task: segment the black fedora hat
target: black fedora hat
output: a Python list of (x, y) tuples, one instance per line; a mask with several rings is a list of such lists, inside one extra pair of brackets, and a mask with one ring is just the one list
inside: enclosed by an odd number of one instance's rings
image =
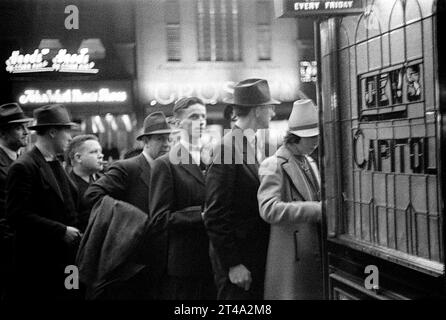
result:
[(258, 79), (247, 79), (240, 82), (235, 85), (234, 90), (233, 99), (225, 99), (224, 102), (234, 105), (239, 106), (253, 107), (258, 106), (268, 105), (275, 104), (280, 104), (280, 102), (276, 100), (271, 98), (269, 86), (267, 80), (263, 79)]
[(25, 117), (24, 113), (20, 106), (16, 103), (8, 103), (0, 106), (0, 126), (9, 125), (7, 124), (24, 123), (30, 122), (34, 119)]
[(27, 127), (30, 129), (36, 129), (44, 127), (77, 127), (76, 123), (72, 122), (69, 114), (65, 107), (61, 104), (52, 104), (50, 105), (46, 105), (35, 110), (34, 111), (34, 117), (36, 122), (34, 125)]
[(173, 130), (170, 126), (163, 112), (159, 111), (150, 114), (145, 118), (143, 126), (145, 131), (137, 137), (137, 141), (138, 140), (145, 136), (157, 134), (166, 134), (174, 132), (178, 132), (178, 130)]

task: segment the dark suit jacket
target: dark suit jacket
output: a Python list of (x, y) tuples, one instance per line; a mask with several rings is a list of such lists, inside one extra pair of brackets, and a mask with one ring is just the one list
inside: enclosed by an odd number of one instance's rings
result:
[(6, 181), (9, 168), (13, 162), (1, 147), (0, 149), (0, 219), (6, 218), (5, 217), (6, 193)]
[(251, 272), (253, 280), (251, 287), (255, 290), (262, 290), (269, 233), (269, 226), (260, 218), (257, 197), (257, 191), (259, 186), (258, 165), (255, 159), (254, 149), (248, 143), (241, 129), (235, 127), (230, 133), (226, 134), (215, 150), (215, 155), (206, 177), (206, 208), (204, 220), (214, 253), (218, 260), (213, 264), (221, 267), (217, 272), (228, 273), (230, 267), (242, 264), (246, 266)]
[(152, 171), (150, 187), (150, 213), (152, 225), (162, 229), (167, 246), (165, 254), (168, 275), (182, 277), (190, 277), (211, 278), (212, 271), (209, 256), (209, 240), (205, 231), (201, 214), (203, 210), (205, 191), (204, 176), (198, 165), (192, 162), (191, 154), (180, 144), (176, 144), (169, 153), (155, 160)]
[(79, 176), (72, 170), (68, 174), (77, 187), (79, 195), (79, 215), (77, 219), (77, 224), (76, 226), (83, 234), (86, 229), (89, 220), (91, 208), (84, 197), (84, 195), (90, 184), (84, 180)]
[(148, 201), (150, 174), (151, 170), (149, 165), (143, 154), (129, 159), (118, 161), (112, 164), (105, 174), (88, 188), (84, 195), (84, 199), (91, 209), (96, 202), (100, 200), (106, 195), (111, 197), (131, 204), (148, 214), (149, 210)]
[(3, 292), (4, 281), (6, 281), (10, 274), (10, 271), (12, 267), (13, 253), (13, 231), (10, 227), (6, 220), (5, 214), (6, 210), (6, 183), (7, 175), (9, 168), (13, 162), (1, 147), (0, 149), (0, 299)]
[[(66, 291), (63, 286), (64, 272), (66, 266), (74, 263), (75, 253), (76, 248), (68, 248), (63, 239), (66, 231), (66, 226), (74, 226), (76, 217), (68, 211), (62, 193), (51, 168), (38, 149), (34, 147), (31, 151), (23, 155), (11, 165), (8, 174), (6, 187), (7, 191), (6, 206), (6, 214), (8, 221), (16, 230), (16, 245), (17, 271), (26, 291), (35, 290), (51, 294), (58, 294), (51, 290), (57, 285), (61, 293)], [(74, 203), (78, 202), (77, 190), (76, 186), (68, 178)], [(42, 294), (40, 298), (46, 296)]]

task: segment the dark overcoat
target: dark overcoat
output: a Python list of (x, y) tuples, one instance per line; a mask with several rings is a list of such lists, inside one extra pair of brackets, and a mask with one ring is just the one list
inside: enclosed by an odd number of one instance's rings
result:
[[(23, 155), (11, 165), (8, 174), (6, 186), (7, 193), (6, 202), (6, 215), (8, 221), (16, 231), (16, 272), (14, 286), (17, 296), (38, 299), (43, 299), (47, 298), (58, 299), (69, 297), (69, 291), (64, 287), (65, 273), (65, 266), (74, 264), (76, 251), (76, 247), (70, 247), (65, 243), (64, 238), (67, 226), (74, 226), (76, 222), (76, 216), (69, 212), (61, 191), (51, 168), (37, 147), (33, 149)], [(78, 203), (77, 188), (68, 178), (70, 191), (73, 196), (74, 203)]]
[(1, 219), (5, 218), (5, 214), (6, 194), (6, 181), (9, 168), (13, 162), (13, 161), (6, 153), (1, 147), (0, 149), (0, 219)]
[[(165, 260), (167, 275), (182, 278), (208, 279), (212, 285), (212, 272), (209, 254), (209, 239), (204, 228), (202, 217), (205, 195), (205, 185), (204, 174), (198, 165), (194, 163), (188, 151), (179, 143), (173, 147), (169, 153), (155, 160), (153, 166), (150, 188), (150, 214), (153, 226), (161, 224), (166, 243)], [(200, 297), (203, 299), (208, 297)]]
[(10, 274), (13, 267), (12, 265), (13, 255), (13, 231), (8, 224), (5, 217), (6, 193), (6, 181), (9, 168), (13, 162), (3, 149), (0, 147), (0, 299), (2, 298), (6, 286), (6, 282), (9, 281)]
[[(123, 201), (132, 205), (149, 215), (149, 187), (151, 171), (151, 167), (143, 153), (135, 157), (123, 160), (117, 161), (110, 166), (103, 176), (89, 186), (84, 195), (84, 202), (90, 209), (107, 195), (117, 200)], [(136, 282), (145, 282), (148, 292), (142, 292), (141, 290), (144, 286), (138, 285), (139, 289), (135, 287), (134, 290), (140, 290), (135, 295), (145, 299), (149, 295), (153, 296), (159, 279), (160, 269), (161, 268), (157, 260), (159, 247), (157, 232), (153, 236), (147, 232), (143, 238), (135, 261), (146, 266), (137, 277), (129, 281)], [(150, 229), (146, 226), (146, 230)]]
[[(205, 225), (211, 242), (211, 257), (214, 269), (217, 275), (219, 299), (261, 299), (263, 295), (265, 265), (269, 231), (269, 225), (260, 218), (257, 197), (257, 192), (259, 185), (258, 170), (259, 166), (255, 157), (255, 151), (247, 142), (242, 130), (236, 127), (232, 131), (225, 135), (215, 150), (213, 162), (208, 170), (206, 178), (206, 210), (204, 216)], [(230, 268), (242, 264), (251, 272), (252, 282), (250, 290), (246, 292), (229, 283), (228, 274)]]

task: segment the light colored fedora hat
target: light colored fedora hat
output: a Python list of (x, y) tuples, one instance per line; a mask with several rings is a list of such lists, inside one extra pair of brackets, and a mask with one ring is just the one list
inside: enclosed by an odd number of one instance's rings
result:
[(309, 98), (304, 100), (298, 100), (294, 102), (292, 111), (288, 122), (289, 130), (291, 133), (301, 137), (311, 137), (319, 135), (318, 120), (318, 113), (317, 108), (314, 104)]

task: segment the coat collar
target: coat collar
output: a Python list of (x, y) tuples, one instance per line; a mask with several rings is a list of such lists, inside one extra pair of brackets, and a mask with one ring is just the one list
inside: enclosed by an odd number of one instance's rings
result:
[[(29, 153), (31, 157), (35, 160), (38, 165), (39, 166), (42, 177), (48, 183), (63, 202), (64, 202), (64, 200), (63, 196), (56, 179), (49, 165), (40, 151), (37, 147), (34, 147)], [(68, 180), (75, 189), (77, 189), (77, 188), (69, 177)]]
[(148, 188), (150, 185), (150, 169), (151, 169), (150, 165), (147, 160), (145, 156), (141, 153), (136, 159), (139, 165), (138, 168), (139, 166), (140, 172), (141, 170), (140, 178)]
[(169, 155), (169, 159), (178, 159), (179, 161), (177, 165), (191, 175), (200, 183), (204, 185), (205, 182), (203, 173), (200, 169), (199, 165), (195, 164), (190, 153), (184, 146), (182, 143), (177, 143), (171, 150)]
[(311, 191), (304, 174), (289, 149), (282, 145), (277, 152), (277, 157), (282, 159), (283, 161), (281, 164), (285, 172), (289, 177), (291, 181), (304, 200), (308, 201), (312, 200)]

